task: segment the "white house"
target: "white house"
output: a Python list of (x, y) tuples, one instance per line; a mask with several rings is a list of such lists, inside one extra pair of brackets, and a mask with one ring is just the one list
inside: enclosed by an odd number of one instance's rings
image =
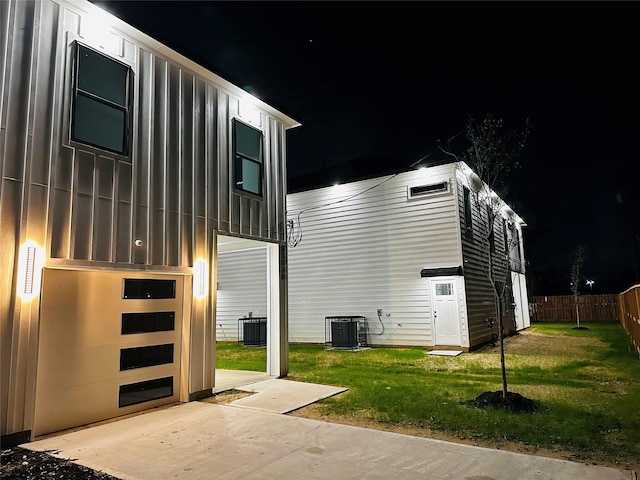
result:
[[(496, 319), (495, 301), (486, 272), (486, 263), (480, 260), (491, 246), (485, 233), (486, 224), (480, 202), (469, 188), (469, 169), (464, 163), (448, 163), (339, 185), (287, 194), (287, 209), (292, 237), (302, 234), (301, 242), (288, 248), (289, 341), (295, 343), (333, 343), (331, 317), (352, 318), (356, 328), (365, 332), (367, 345), (416, 346), (434, 349), (456, 348), (470, 350), (491, 341), (493, 334), (486, 321), (490, 317)], [(262, 317), (267, 308), (264, 255), (260, 248), (238, 251), (223, 245), (225, 255), (219, 254), (218, 300), (216, 336), (219, 340), (236, 341), (242, 336), (239, 318)], [(506, 205), (502, 204), (499, 220), (495, 222), (493, 240), (494, 278), (507, 287), (504, 303), (506, 328), (522, 330), (530, 325), (525, 274), (523, 235), (524, 221)]]
[(215, 364), (218, 252), (248, 248), (260, 250), (266, 301), (268, 374), (287, 375), (286, 168), (286, 131), (299, 123), (85, 0), (5, 0), (0, 3), (0, 113), (0, 312), (1, 330), (0, 425), (3, 447), (27, 441), (35, 436), (178, 401), (187, 401), (209, 395), (215, 384)]
[[(331, 322), (327, 317), (361, 317), (368, 345), (386, 346), (414, 346), (443, 349), (453, 347), (466, 350), (475, 348), (491, 340), (491, 331), (487, 325), (487, 317), (496, 318), (495, 302), (481, 257), (489, 246), (483, 238), (486, 223), (479, 218), (483, 211), (472, 204), (477, 201), (468, 188), (468, 167), (463, 163), (448, 163), (370, 179), (288, 194), (287, 208), (289, 223), (303, 235), (298, 245), (288, 250), (289, 286), (289, 342), (325, 342), (333, 340)], [(506, 323), (512, 325), (513, 315), (518, 330), (530, 325), (528, 308), (522, 228), (526, 224), (509, 207), (503, 204), (500, 221), (496, 221), (493, 245), (495, 262), (495, 278), (508, 287), (512, 294), (505, 296), (509, 316)]]

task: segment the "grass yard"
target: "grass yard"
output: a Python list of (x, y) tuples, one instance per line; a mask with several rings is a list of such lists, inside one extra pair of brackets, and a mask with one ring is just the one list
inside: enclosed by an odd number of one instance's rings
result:
[[(416, 348), (376, 348), (360, 352), (325, 350), (322, 345), (290, 345), (290, 380), (348, 387), (348, 392), (322, 401), (295, 414), (333, 421), (501, 448), (640, 470), (640, 361), (631, 348), (628, 336), (618, 323), (583, 323), (589, 330), (576, 330), (573, 323), (540, 323), (506, 341), (509, 390), (540, 402), (540, 409), (533, 413), (511, 413), (501, 410), (473, 408), (468, 402), (481, 393), (502, 389), (497, 348), (487, 348), (455, 357), (428, 356), (424, 350)], [(265, 371), (266, 349), (250, 349), (234, 344), (218, 344), (217, 367)]]

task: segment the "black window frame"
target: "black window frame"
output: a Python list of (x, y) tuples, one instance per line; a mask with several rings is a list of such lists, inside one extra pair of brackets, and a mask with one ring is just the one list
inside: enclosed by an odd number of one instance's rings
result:
[(516, 259), (519, 265), (518, 264), (519, 269), (523, 261), (520, 243), (520, 233), (517, 227), (514, 225), (513, 229), (515, 248), (517, 259)]
[(467, 234), (471, 235), (473, 231), (473, 222), (471, 192), (469, 188), (463, 185), (463, 210), (464, 229)]
[(123, 408), (129, 406), (170, 397), (174, 396), (173, 381), (173, 375), (168, 377), (158, 378), (136, 382), (129, 384), (124, 384), (119, 386), (119, 408)]
[[(70, 131), (69, 133), (71, 141), (88, 146), (120, 155), (124, 157), (129, 157), (131, 149), (132, 115), (133, 87), (133, 70), (131, 66), (102, 52), (83, 43), (75, 41), (73, 52), (74, 57), (73, 74), (71, 116)], [(122, 150), (118, 150), (83, 139), (76, 136), (75, 131), (78, 96), (85, 97), (122, 113), (124, 117), (124, 126), (122, 134)], [(80, 56), (83, 49), (91, 51), (107, 60), (120, 65), (127, 69), (125, 84), (125, 105), (121, 105), (117, 103), (84, 89), (80, 88)]]
[[(264, 135), (263, 131), (252, 126), (235, 118), (232, 121), (232, 138), (233, 160), (233, 167), (234, 189), (258, 198), (264, 198)], [(236, 129), (238, 125), (245, 127), (258, 133), (260, 137), (259, 159), (253, 158), (239, 151), (238, 150)], [(251, 190), (244, 188), (243, 175), (243, 161), (249, 161), (259, 167), (259, 192), (255, 192)]]
[(121, 335), (132, 335), (158, 332), (175, 331), (175, 311), (163, 311), (159, 312), (125, 312), (121, 313)]
[(120, 371), (130, 370), (170, 364), (174, 364), (174, 352), (175, 348), (173, 343), (166, 343), (168, 344), (149, 345), (125, 348), (120, 348)]
[(508, 234), (508, 225), (507, 220), (503, 218), (502, 225), (503, 231), (504, 251), (508, 258), (510, 255), (509, 241)]
[(133, 278), (125, 277), (122, 281), (122, 299), (133, 300), (175, 299), (177, 294), (176, 279), (139, 278)]
[(488, 236), (490, 252), (494, 255), (496, 253), (495, 232), (495, 218), (492, 219), (492, 208), (488, 204), (487, 209), (487, 220)]

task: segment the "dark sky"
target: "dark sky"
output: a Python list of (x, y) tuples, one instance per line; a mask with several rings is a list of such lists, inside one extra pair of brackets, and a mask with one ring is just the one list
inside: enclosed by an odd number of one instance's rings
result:
[(571, 251), (579, 244), (586, 245), (585, 276), (594, 280), (593, 293), (616, 293), (640, 281), (634, 269), (634, 243), (638, 246), (640, 230), (639, 157), (640, 76), (637, 72), (639, 37), (635, 2), (460, 2), (298, 2), (120, 1), (92, 0), (129, 23), (301, 122), (302, 126), (288, 132), (288, 165), (290, 190), (306, 189), (333, 181), (348, 181), (406, 167), (437, 148), (437, 140), (448, 138), (463, 129), (469, 115), (482, 118), (487, 112), (504, 119), (509, 128), (519, 129), (529, 117), (533, 127), (508, 201), (528, 225), (523, 236), (533, 294), (570, 294)]

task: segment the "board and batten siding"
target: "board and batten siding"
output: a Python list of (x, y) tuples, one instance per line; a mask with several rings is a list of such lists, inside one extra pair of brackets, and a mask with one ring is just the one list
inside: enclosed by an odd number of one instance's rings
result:
[[(0, 279), (0, 316), (2, 323), (2, 366), (1, 390), (2, 434), (30, 429), (28, 411), (32, 403), (38, 335), (38, 298), (25, 305), (16, 294), (19, 247), (29, 240), (43, 247), (46, 267), (109, 268), (190, 273), (196, 259), (201, 257), (214, 265), (214, 231), (285, 245), (286, 200), (285, 130), (299, 124), (218, 76), (88, 2), (59, 0), (6, 0), (0, 2), (0, 56), (2, 63), (0, 106), (0, 257), (2, 264)], [(73, 91), (74, 42), (79, 42), (129, 66), (132, 72), (130, 152), (126, 157), (69, 140)], [(234, 190), (231, 124), (236, 117), (264, 132), (264, 186), (262, 199)], [(211, 387), (214, 344), (214, 304), (210, 294), (207, 301), (194, 302), (191, 317), (190, 362), (200, 366), (191, 371), (190, 391), (194, 392)]]
[[(429, 279), (421, 278), (420, 271), (425, 268), (461, 266), (457, 197), (455, 193), (455, 165), (449, 164), (395, 175), (287, 195), (288, 218), (295, 221), (301, 210), (302, 241), (294, 248), (289, 248), (289, 341), (294, 342), (325, 342), (325, 316), (366, 316), (370, 335), (369, 343), (375, 345), (433, 346)], [(444, 181), (449, 182), (449, 190), (445, 193), (429, 194), (408, 199), (409, 187), (439, 183)], [(465, 303), (461, 281), (456, 286), (461, 305)], [(382, 310), (383, 333), (377, 314), (378, 309)], [(466, 337), (466, 328), (462, 325), (462, 338)]]
[(265, 248), (254, 248), (246, 250), (223, 253), (218, 253), (217, 280), (216, 335), (216, 341), (238, 341), (238, 322), (240, 318), (248, 317), (250, 313), (254, 317), (267, 317), (267, 252)]

